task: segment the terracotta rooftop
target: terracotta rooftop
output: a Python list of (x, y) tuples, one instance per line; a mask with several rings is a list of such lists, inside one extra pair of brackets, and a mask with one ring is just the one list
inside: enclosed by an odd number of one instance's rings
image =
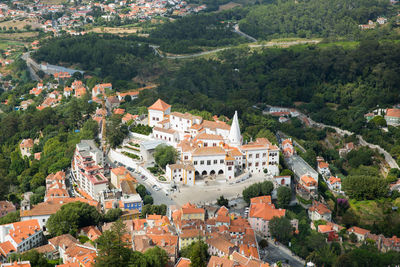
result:
[(370, 233), (370, 231), (356, 226), (354, 226), (352, 227), (347, 230), (349, 233), (353, 233), (361, 235), (368, 235), (366, 234)]
[(391, 117), (393, 117), (400, 118), (400, 109), (387, 109), (386, 112), (386, 116)]
[(322, 215), (324, 214), (328, 214), (332, 212), (322, 203), (318, 202), (314, 202), (312, 206), (309, 209), (309, 211), (314, 211)]
[(168, 104), (163, 101), (164, 100), (158, 99), (153, 105), (148, 108), (149, 109), (154, 110), (165, 111), (172, 106)]
[(224, 149), (220, 147), (199, 147), (194, 150), (192, 154), (194, 156), (200, 156), (205, 155), (203, 156), (210, 155), (225, 155), (226, 153)]

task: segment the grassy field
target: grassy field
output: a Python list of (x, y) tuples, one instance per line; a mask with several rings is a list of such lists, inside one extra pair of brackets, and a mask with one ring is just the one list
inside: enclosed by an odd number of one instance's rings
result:
[(0, 28), (2, 28), (6, 27), (6, 29), (9, 29), (11, 26), (14, 30), (15, 26), (18, 30), (23, 30), (26, 25), (31, 25), (32, 28), (36, 28), (40, 27), (40, 24), (39, 24), (37, 19), (27, 19), (23, 20), (14, 20), (4, 21), (0, 22)]
[(25, 43), (12, 41), (0, 40), (0, 49), (4, 50), (10, 47), (14, 47), (17, 46), (21, 47), (25, 45), (23, 44)]
[(0, 41), (13, 41), (22, 42), (26, 42), (26, 39), (29, 38), (37, 37), (39, 34), (38, 32), (23, 32), (21, 33), (0, 33)]
[(223, 10), (227, 10), (237, 7), (241, 7), (242, 5), (242, 4), (231, 2), (228, 3), (223, 5), (220, 5), (218, 11), (218, 12), (225, 11)]
[(140, 27), (96, 27), (90, 30), (89, 31), (89, 32), (102, 33), (121, 34), (134, 34), (143, 29)]
[(360, 224), (365, 225), (371, 225), (375, 222), (380, 222), (384, 220), (386, 216), (391, 214), (393, 216), (390, 216), (394, 222), (400, 222), (399, 211), (394, 211), (392, 212), (391, 208), (395, 205), (400, 204), (400, 199), (397, 199), (393, 202), (386, 199), (380, 200), (371, 200), (361, 201), (351, 200), (350, 202), (351, 208), (360, 220)]

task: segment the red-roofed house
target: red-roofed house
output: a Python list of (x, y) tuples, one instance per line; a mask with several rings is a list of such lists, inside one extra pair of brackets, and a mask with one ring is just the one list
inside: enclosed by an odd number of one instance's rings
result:
[(328, 176), (330, 175), (329, 164), (323, 161), (319, 162), (318, 161), (318, 166), (317, 171), (323, 176)]
[(21, 141), (20, 146), (20, 150), (22, 157), (26, 156), (29, 157), (32, 153), (32, 148), (33, 150), (34, 143), (33, 139), (29, 138), (30, 139), (25, 139)]
[(327, 184), (329, 188), (329, 189), (334, 191), (339, 192), (341, 191), (341, 178), (332, 176), (327, 180)]
[(285, 216), (286, 209), (276, 209), (274, 205), (271, 202), (271, 196), (265, 196), (261, 197), (251, 198), (250, 210), (248, 219), (251, 226), (255, 231), (265, 236), (269, 236), (269, 221), (274, 217), (281, 217)]
[(43, 232), (39, 224), (37, 219), (31, 219), (33, 220), (22, 221), (14, 223), (3, 225), (0, 226), (0, 251), (3, 257), (7, 257), (7, 253), (18, 252), (23, 252), (42, 245), (44, 239)]
[(371, 233), (369, 232), (371, 231), (355, 226), (352, 227), (347, 230), (347, 231), (349, 235), (352, 233), (354, 233), (356, 235), (358, 242), (363, 242), (366, 238), (367, 234)]
[(7, 263), (3, 263), (2, 262), (1, 267), (31, 267), (31, 265), (29, 261), (15, 261), (13, 262)]
[(391, 125), (396, 126), (400, 124), (400, 109), (393, 108), (391, 109), (387, 109), (386, 111), (386, 115), (384, 117), (388, 125)]
[(312, 221), (319, 220), (331, 221), (332, 212), (322, 203), (315, 201), (314, 201), (312, 206), (308, 209), (309, 216)]
[(6, 215), (11, 212), (15, 212), (16, 211), (16, 207), (15, 206), (12, 202), (6, 201), (0, 201), (0, 218)]
[(155, 126), (157, 123), (164, 120), (165, 116), (170, 114), (171, 112), (171, 106), (160, 99), (158, 99), (153, 105), (148, 108), (148, 125), (151, 127)]

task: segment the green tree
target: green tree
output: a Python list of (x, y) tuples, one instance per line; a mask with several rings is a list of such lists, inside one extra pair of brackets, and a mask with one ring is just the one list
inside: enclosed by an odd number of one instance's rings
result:
[(163, 267), (167, 265), (168, 259), (168, 255), (166, 251), (156, 246), (156, 247), (149, 249), (144, 253), (144, 255), (147, 260), (147, 262), (148, 266), (153, 267)]
[(51, 267), (55, 265), (53, 264), (48, 263), (47, 259), (43, 253), (40, 253), (35, 250), (29, 250), (29, 251), (19, 254), (20, 253), (15, 253), (11, 254), (10, 259), (12, 261), (29, 261), (32, 267)]
[(167, 164), (173, 164), (176, 162), (178, 154), (175, 148), (171, 146), (160, 144), (155, 148), (154, 157), (154, 158), (156, 162), (160, 167), (164, 169)]
[(270, 220), (269, 225), (269, 229), (271, 236), (276, 238), (279, 241), (285, 244), (290, 240), (293, 235), (293, 227), (291, 224), (289, 219), (285, 217), (275, 217)]
[(117, 220), (121, 217), (122, 213), (123, 213), (121, 209), (117, 208), (116, 209), (112, 209), (108, 210), (106, 214), (104, 216), (104, 221), (108, 222), (112, 222)]
[(355, 176), (349, 176), (344, 179), (343, 178), (342, 187), (346, 194), (351, 198), (359, 200), (370, 200), (382, 197), (386, 197), (388, 193), (388, 185), (385, 179), (369, 176), (362, 176), (359, 175)]
[(148, 195), (146, 195), (143, 199), (143, 200), (144, 205), (151, 204), (149, 205), (153, 204), (154, 201), (153, 200), (152, 196)]
[(277, 189), (277, 195), (278, 205), (281, 207), (285, 207), (288, 205), (289, 205), (292, 195), (291, 189), (287, 187), (283, 186), (282, 186)]
[(181, 257), (189, 258), (191, 261), (191, 266), (196, 267), (203, 267), (207, 266), (208, 260), (210, 256), (208, 253), (208, 246), (204, 241), (200, 240), (201, 241), (192, 242), (191, 244), (184, 248), (180, 251)]
[(101, 215), (96, 209), (96, 208), (85, 203), (79, 202), (73, 202), (63, 205), (55, 214), (51, 215), (46, 225), (50, 234), (54, 236), (58, 236), (64, 234), (69, 233), (74, 236), (77, 234), (78, 229), (86, 226), (93, 225), (97, 225), (100, 221)]
[(217, 205), (220, 206), (226, 206), (224, 207), (229, 208), (229, 203), (228, 199), (224, 198), (224, 197), (222, 194), (219, 198), (218, 200), (217, 198)]
[(165, 204), (157, 205), (156, 205), (147, 204), (142, 207), (141, 216), (141, 218), (146, 218), (146, 215), (149, 214), (166, 215), (167, 207)]
[(137, 193), (139, 194), (142, 199), (147, 195), (147, 191), (144, 185), (140, 184), (139, 184), (136, 189)]
[(98, 255), (96, 259), (95, 266), (98, 267), (119, 266), (123, 266), (127, 265), (130, 261), (132, 256), (132, 250), (128, 248), (128, 244), (124, 241), (123, 237), (126, 232), (126, 226), (121, 219), (112, 224), (111, 229), (104, 232), (96, 241), (98, 249)]
[(0, 225), (7, 224), (20, 221), (20, 212), (18, 211), (14, 211), (16, 212), (11, 212), (4, 216), (0, 218)]

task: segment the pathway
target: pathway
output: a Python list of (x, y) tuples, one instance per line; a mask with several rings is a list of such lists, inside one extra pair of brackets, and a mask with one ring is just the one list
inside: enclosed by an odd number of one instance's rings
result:
[[(198, 57), (206, 55), (215, 53), (226, 50), (231, 49), (237, 47), (230, 47), (220, 48), (212, 50), (196, 53), (184, 55), (168, 54), (167, 54), (163, 52), (159, 49), (159, 46), (153, 45), (149, 45), (149, 48), (150, 47), (154, 50), (155, 54), (161, 57), (169, 59), (185, 59)], [(300, 44), (316, 44), (320, 42), (320, 40), (298, 40), (298, 41), (276, 42), (270, 42), (263, 44), (247, 44), (247, 46), (251, 48), (270, 47), (287, 47)]]

